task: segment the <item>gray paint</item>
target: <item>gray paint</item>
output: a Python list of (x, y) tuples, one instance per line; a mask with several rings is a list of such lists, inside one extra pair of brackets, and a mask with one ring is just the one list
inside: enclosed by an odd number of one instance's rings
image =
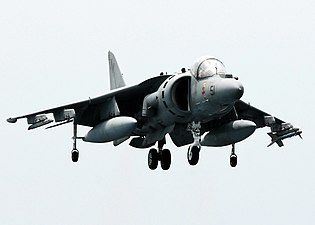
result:
[[(315, 109), (311, 104), (314, 100), (314, 38), (314, 16), (315, 6), (313, 1), (193, 1), (164, 1), (149, 2), (137, 1), (88, 2), (80, 1), (4, 1), (1, 5), (0, 67), (1, 119), (0, 196), (1, 224), (27, 224), (146, 224), (231, 224), (231, 217), (234, 224), (254, 224), (285, 225), (306, 224), (314, 220), (315, 190), (313, 131)], [(107, 55), (107, 49), (113, 50), (119, 57), (127, 84), (136, 84), (162, 71), (175, 72), (184, 67), (189, 68), (192, 59), (206, 53), (216, 54), (226, 63), (228, 70), (240, 77), (246, 90), (242, 99), (285, 120), (289, 120), (303, 129), (303, 140), (287, 139), (283, 148), (274, 145), (266, 149), (269, 139), (267, 128), (259, 129), (250, 137), (236, 146), (240, 159), (239, 166), (233, 169), (228, 166), (229, 147), (211, 148), (202, 152), (199, 164), (193, 168), (186, 163), (187, 147), (177, 147), (167, 138), (174, 160), (170, 171), (148, 171), (146, 163), (147, 151), (132, 151), (127, 142), (115, 148), (108, 144), (80, 144), (82, 157), (79, 164), (70, 164), (71, 134), (71, 124), (47, 131), (37, 130), (27, 131), (27, 123), (18, 123), (14, 126), (3, 121), (10, 116), (38, 110), (96, 96), (109, 90)], [(89, 130), (81, 128), (82, 136)]]
[[(233, 145), (230, 160), (236, 158), (234, 144), (247, 138), (255, 131), (256, 126), (254, 117), (265, 122), (258, 127), (270, 126), (272, 133), (272, 143), (277, 142), (279, 146), (283, 146), (282, 140), (302, 133), (299, 128), (295, 128), (290, 124), (277, 119), (262, 111), (240, 102), (241, 108), (236, 104), (244, 93), (244, 88), (241, 82), (231, 74), (227, 75), (223, 63), (216, 58), (207, 56), (197, 59), (189, 71), (162, 78), (161, 83), (156, 83), (157, 77), (149, 79), (134, 87), (124, 87), (122, 75), (114, 55), (109, 51), (109, 60), (111, 88), (116, 90), (102, 96), (84, 101), (78, 102), (25, 115), (7, 119), (11, 123), (18, 119), (27, 118), (28, 123), (32, 125), (28, 129), (38, 128), (52, 122), (45, 114), (53, 112), (56, 124), (49, 127), (50, 128), (65, 124), (64, 121), (73, 119), (74, 129), (72, 158), (74, 162), (78, 161), (73, 154), (78, 154), (77, 145), (77, 125), (85, 125), (84, 121), (93, 121), (92, 128), (83, 138), (84, 142), (101, 143), (114, 141), (114, 146), (128, 139), (130, 135), (134, 136), (129, 145), (138, 148), (145, 148), (150, 147), (157, 143), (158, 153), (155, 160), (161, 161), (161, 165), (168, 164), (165, 168), (169, 169), (171, 161), (163, 156), (163, 152), (170, 151), (164, 148), (166, 135), (173, 132), (176, 124), (183, 125), (191, 134), (193, 141), (188, 149), (189, 163), (194, 165), (198, 162), (190, 163), (191, 158), (199, 158), (200, 146), (220, 146)], [(179, 129), (176, 134), (171, 135), (179, 147), (187, 143), (186, 139), (181, 141), (179, 137), (187, 132)], [(149, 83), (140, 89), (134, 88), (144, 83)], [(197, 147), (199, 151), (191, 151), (192, 147)], [(60, 110), (66, 116), (60, 117)], [(240, 115), (246, 120), (238, 120)], [(131, 95), (138, 96), (132, 99)], [(231, 162), (232, 167), (237, 165)], [(206, 133), (202, 139), (202, 133)]]

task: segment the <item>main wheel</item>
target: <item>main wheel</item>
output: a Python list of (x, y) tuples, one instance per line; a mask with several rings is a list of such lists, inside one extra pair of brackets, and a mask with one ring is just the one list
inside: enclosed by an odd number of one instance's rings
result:
[(237, 155), (235, 154), (231, 154), (230, 159), (230, 163), (231, 167), (236, 167), (237, 163)]
[(73, 149), (71, 152), (71, 157), (73, 162), (77, 162), (79, 158), (79, 151), (77, 149)]
[(150, 149), (150, 150), (148, 154), (148, 165), (151, 170), (155, 170), (157, 168), (158, 164), (158, 154), (156, 149)]
[(166, 149), (164, 149), (163, 151), (162, 149), (161, 158), (161, 166), (163, 170), (168, 170), (170, 168), (171, 162), (171, 155), (170, 150)]
[(199, 157), (200, 147), (196, 146), (190, 146), (187, 153), (187, 158), (190, 165), (196, 165), (198, 163), (199, 159)]

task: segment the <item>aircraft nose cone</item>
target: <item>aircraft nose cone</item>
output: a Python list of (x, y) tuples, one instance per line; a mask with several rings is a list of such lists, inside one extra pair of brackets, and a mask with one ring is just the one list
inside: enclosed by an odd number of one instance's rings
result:
[(236, 96), (237, 100), (241, 98), (242, 97), (244, 93), (244, 89), (243, 85), (239, 82), (238, 81), (239, 84), (236, 91)]
[(230, 79), (224, 79), (217, 85), (216, 92), (216, 98), (218, 102), (225, 104), (229, 104), (234, 102), (238, 100), (243, 96), (244, 90), (244, 86), (238, 80)]

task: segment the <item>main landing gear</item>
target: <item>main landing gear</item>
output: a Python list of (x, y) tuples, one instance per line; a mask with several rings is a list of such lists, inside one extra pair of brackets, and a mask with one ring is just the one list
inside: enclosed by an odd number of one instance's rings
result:
[(161, 167), (163, 170), (167, 170), (170, 168), (171, 162), (171, 154), (169, 149), (163, 149), (164, 144), (166, 143), (165, 138), (162, 139), (162, 140), (158, 142), (158, 149), (153, 148), (151, 149), (150, 150), (148, 154), (148, 165), (151, 170), (155, 170), (157, 168), (159, 160), (161, 163)]
[(71, 158), (73, 162), (77, 162), (79, 158), (79, 152), (76, 147), (77, 139), (77, 125), (74, 120), (73, 125), (73, 150), (71, 152)]

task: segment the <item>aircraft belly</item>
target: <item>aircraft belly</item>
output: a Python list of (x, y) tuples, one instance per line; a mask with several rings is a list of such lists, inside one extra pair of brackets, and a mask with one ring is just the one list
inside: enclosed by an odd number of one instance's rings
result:
[(196, 105), (192, 107), (191, 117), (191, 121), (199, 121), (203, 123), (209, 122), (210, 121), (214, 119), (222, 117), (231, 111), (233, 107), (233, 105), (224, 105), (224, 106), (213, 103), (209, 101), (205, 102), (201, 102), (200, 104), (196, 104)]

